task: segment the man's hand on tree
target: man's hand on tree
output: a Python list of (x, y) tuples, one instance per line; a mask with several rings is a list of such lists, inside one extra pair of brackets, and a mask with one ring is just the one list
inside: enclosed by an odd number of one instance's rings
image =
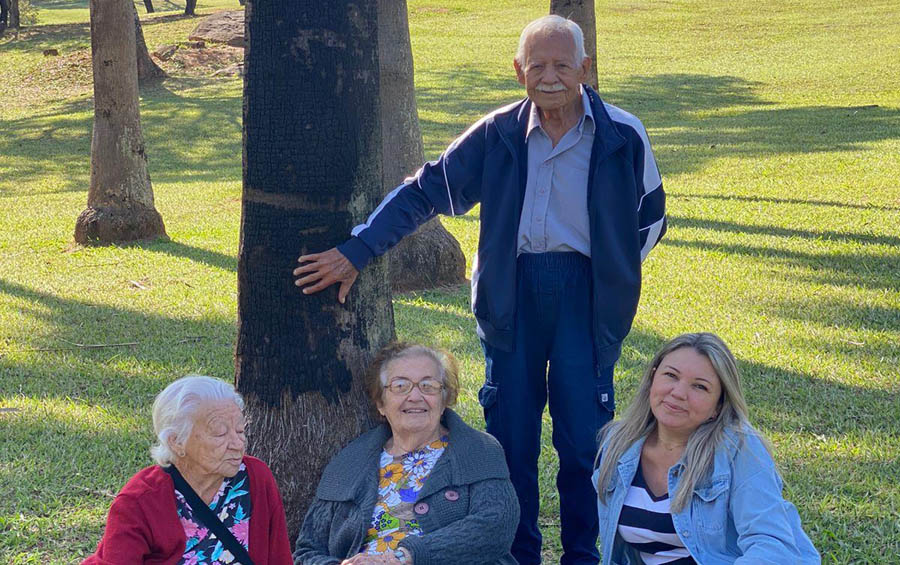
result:
[(359, 273), (350, 261), (335, 247), (324, 252), (305, 255), (299, 257), (298, 261), (302, 264), (292, 272), (297, 278), (295, 285), (303, 287), (302, 292), (306, 294), (312, 294), (320, 291), (336, 283), (341, 283), (338, 292), (338, 301), (343, 304), (348, 293)]

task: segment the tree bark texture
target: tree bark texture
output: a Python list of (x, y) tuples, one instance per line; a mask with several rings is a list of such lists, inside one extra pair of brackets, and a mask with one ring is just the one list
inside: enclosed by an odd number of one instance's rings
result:
[(109, 243), (154, 238), (166, 235), (162, 219), (155, 208), (140, 122), (133, 4), (128, 0), (90, 0), (91, 37), (94, 90), (94, 121), (91, 151), (91, 175), (87, 207), (76, 220), (75, 240), (80, 243)]
[(9, 0), (8, 28), (20, 29), (21, 20), (20, 15), (19, 0)]
[(562, 16), (575, 22), (581, 27), (584, 35), (584, 46), (586, 54), (591, 58), (592, 62), (589, 76), (587, 81), (594, 89), (598, 89), (598, 82), (596, 52), (596, 20), (594, 0), (551, 0), (550, 7), (550, 13)]
[[(416, 106), (413, 64), (409, 32), (406, 0), (378, 0), (380, 37), (388, 39), (379, 42), (379, 54), (383, 134), (383, 171), (384, 193), (391, 191), (408, 176), (415, 173), (424, 161), (424, 153)], [(422, 226), (413, 234), (405, 238), (387, 254), (390, 280), (393, 292), (404, 292), (457, 284), (465, 281), (465, 258), (459, 244), (436, 217)]]
[(238, 265), (238, 335), (235, 360), (237, 389), (245, 396), (250, 452), (268, 462), (277, 478), (287, 510), (289, 532), (295, 536), (324, 466), (340, 448), (372, 426), (374, 413), (364, 391), (364, 374), (372, 355), (394, 336), (391, 297), (384, 261), (375, 260), (359, 276), (344, 306), (336, 301), (337, 284), (315, 295), (304, 296), (292, 281), (299, 254), (326, 250), (345, 239), (351, 227), (363, 221), (381, 198), (381, 136), (377, 39), (377, 0), (281, 0), (248, 0), (246, 4), (246, 36), (244, 102), (244, 167), (241, 234)]
[(144, 2), (145, 8), (147, 13), (154, 13), (154, 8), (152, 2), (152, 0), (144, 0)]
[(195, 11), (197, 0), (186, 0), (185, 15), (191, 15), (191, 16), (195, 15)]
[[(133, 7), (135, 31), (136, 37), (136, 55), (138, 79), (140, 85), (151, 81), (165, 77), (166, 73), (154, 62), (149, 53), (144, 37), (140, 20), (136, 8)], [(148, 9), (149, 12), (153, 12), (151, 4)], [(150, 2), (150, 0), (145, 0), (145, 2)]]

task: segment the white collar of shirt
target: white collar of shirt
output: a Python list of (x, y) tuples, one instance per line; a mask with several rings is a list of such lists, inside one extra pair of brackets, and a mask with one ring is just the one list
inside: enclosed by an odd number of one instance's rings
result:
[[(579, 86), (583, 105), (583, 115), (576, 126), (582, 134), (589, 117), (590, 129), (588, 133), (593, 133), (594, 127), (594, 119), (589, 98), (587, 93), (583, 86)], [(530, 136), (533, 130), (541, 127), (540, 113), (537, 105), (532, 102), (526, 134), (526, 141)]]

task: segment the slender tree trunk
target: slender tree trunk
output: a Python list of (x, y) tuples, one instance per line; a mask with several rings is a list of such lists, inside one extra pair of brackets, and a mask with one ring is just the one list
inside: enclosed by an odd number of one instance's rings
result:
[(244, 174), (241, 233), (238, 267), (238, 336), (236, 350), (236, 384), (245, 398), (250, 452), (268, 462), (277, 478), (287, 509), (289, 532), (295, 536), (324, 466), (339, 449), (373, 424), (373, 414), (365, 393), (363, 375), (372, 355), (394, 335), (391, 297), (384, 261), (375, 261), (361, 273), (344, 306), (336, 301), (336, 287), (305, 297), (293, 283), (292, 271), (300, 253), (325, 250), (344, 240), (352, 226), (362, 221), (381, 198), (381, 135), (377, 49), (377, 0), (248, 0), (246, 5), (247, 39), (244, 97)]
[(94, 122), (91, 152), (91, 175), (87, 207), (76, 220), (75, 240), (80, 243), (108, 243), (153, 238), (166, 235), (162, 219), (155, 208), (140, 122), (133, 14), (134, 8), (130, 0), (90, 0), (91, 39), (94, 88)]
[(19, 4), (19, 0), (10, 0), (9, 7), (8, 23), (8, 27), (12, 28), (19, 29), (21, 22)]
[(597, 90), (598, 84), (596, 53), (596, 21), (594, 0), (551, 0), (550, 7), (550, 13), (559, 15), (572, 20), (580, 26), (584, 35), (584, 45), (586, 54), (591, 58), (592, 62), (588, 83)]
[[(423, 144), (419, 127), (414, 87), (413, 61), (410, 43), (406, 0), (378, 0), (380, 36), (391, 40), (379, 42), (379, 54), (383, 134), (383, 180), (385, 192), (392, 190), (406, 177), (414, 173), (424, 162)], [(390, 279), (395, 293), (461, 283), (465, 281), (465, 258), (458, 243), (436, 217), (399, 243), (388, 255)]]
[(197, 0), (186, 0), (185, 15), (191, 15), (191, 16), (195, 15), (195, 11)]
[[(139, 16), (136, 9), (131, 2), (134, 17), (134, 21), (136, 41), (136, 55), (138, 79), (139, 84), (144, 84), (150, 81), (165, 77), (166, 73), (154, 62), (150, 55), (146, 45)], [(149, 10), (152, 11), (152, 5)]]
[(152, 2), (152, 0), (144, 0), (144, 2), (145, 8), (147, 13), (154, 13), (154, 8)]

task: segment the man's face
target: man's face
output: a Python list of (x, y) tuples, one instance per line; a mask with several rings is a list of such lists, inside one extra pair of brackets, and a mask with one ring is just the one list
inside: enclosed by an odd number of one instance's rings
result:
[(587, 74), (591, 59), (587, 58), (580, 62), (576, 61), (574, 39), (567, 33), (559, 32), (533, 34), (527, 41), (522, 64), (514, 62), (519, 82), (525, 86), (529, 98), (543, 111), (562, 109), (577, 104), (580, 96), (580, 86)]

